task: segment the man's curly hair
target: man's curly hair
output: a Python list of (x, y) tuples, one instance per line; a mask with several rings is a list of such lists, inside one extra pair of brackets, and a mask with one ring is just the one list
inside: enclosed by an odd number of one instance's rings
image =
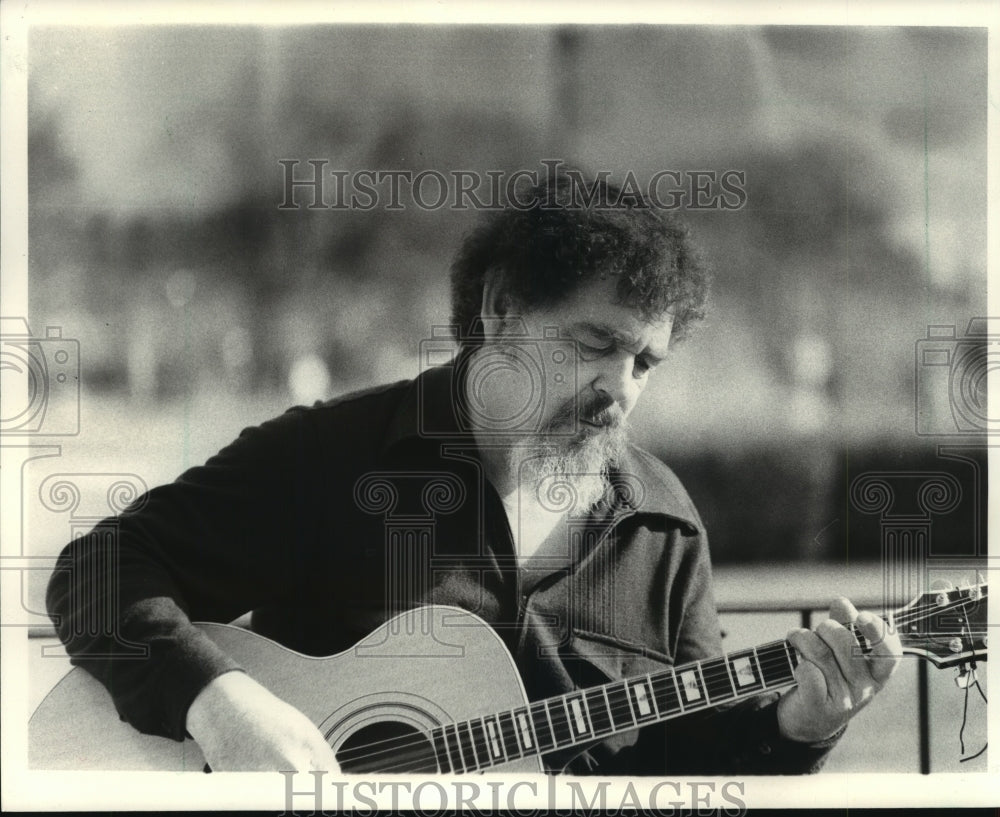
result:
[(560, 173), (554, 179), (531, 188), (529, 195), (518, 195), (516, 205), (492, 213), (465, 238), (451, 269), (452, 321), (458, 328), (464, 345), (477, 345), (481, 338), (477, 330), (485, 278), (491, 270), (500, 270), (503, 292), (518, 309), (554, 307), (595, 275), (616, 277), (619, 303), (638, 310), (645, 320), (653, 320), (669, 312), (674, 316), (672, 340), (683, 338), (693, 323), (703, 318), (710, 277), (684, 225), (673, 213), (653, 207), (644, 199), (601, 178), (583, 181), (587, 196), (581, 196), (581, 184)]

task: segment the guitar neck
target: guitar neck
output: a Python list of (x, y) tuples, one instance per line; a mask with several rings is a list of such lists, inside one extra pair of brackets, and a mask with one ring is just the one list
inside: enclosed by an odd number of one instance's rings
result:
[[(509, 761), (552, 752), (590, 742), (633, 729), (793, 685), (798, 658), (794, 648), (784, 639), (755, 647), (637, 677), (567, 693), (504, 712), (437, 727), (431, 731), (435, 753), (441, 770), (459, 772), (484, 770)], [(903, 651), (919, 655), (943, 667), (985, 656), (986, 583), (949, 591), (928, 591), (908, 606), (885, 616), (900, 638)], [(872, 648), (855, 624), (848, 625), (864, 654)]]
[(789, 642), (782, 640), (712, 658), (541, 700), (513, 710), (437, 727), (430, 733), (441, 770), (456, 773), (480, 771), (520, 758), (553, 752), (687, 714), (794, 685), (794, 671), (799, 659)]

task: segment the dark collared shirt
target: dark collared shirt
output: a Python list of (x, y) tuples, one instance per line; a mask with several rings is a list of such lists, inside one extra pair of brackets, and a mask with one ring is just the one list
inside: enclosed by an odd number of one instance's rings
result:
[[(529, 583), (517, 564), (510, 525), (497, 493), (483, 475), (477, 448), (454, 415), (453, 368), (445, 366), (405, 381), (299, 409), (250, 429), (202, 466), (188, 470), (173, 483), (153, 489), (129, 510), (65, 549), (49, 586), (48, 608), (73, 660), (106, 684), (122, 717), (143, 732), (183, 739), (188, 705), (210, 680), (239, 666), (189, 622), (231, 620), (251, 610), (254, 630), (300, 652), (321, 656), (343, 651), (401, 610), (429, 603), (456, 605), (476, 613), (499, 633), (513, 655), (532, 700), (722, 653), (704, 527), (680, 482), (661, 462), (635, 446), (612, 477), (613, 490), (585, 516), (568, 519), (565, 553), (549, 546), (533, 564)], [(832, 743), (808, 746), (779, 738), (774, 694), (729, 708), (620, 734), (568, 756), (546, 757), (548, 767), (609, 774), (728, 773), (793, 773), (816, 769)], [(128, 642), (150, 645), (148, 660), (115, 661), (112, 656), (129, 651)], [(119, 580), (115, 589), (99, 578), (112, 563)]]

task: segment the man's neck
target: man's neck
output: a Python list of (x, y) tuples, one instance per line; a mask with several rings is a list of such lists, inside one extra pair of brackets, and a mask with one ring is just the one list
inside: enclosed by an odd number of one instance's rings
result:
[(556, 510), (545, 506), (539, 498), (538, 482), (519, 482), (516, 468), (512, 468), (508, 452), (505, 448), (493, 446), (480, 442), (480, 457), (486, 477), (497, 491), (507, 515), (519, 564), (522, 564), (534, 554), (545, 540), (566, 520), (567, 509)]
[(516, 489), (501, 497), (509, 522), (515, 546), (515, 550), (520, 565), (532, 557), (549, 537), (563, 528), (568, 513), (564, 510), (560, 511), (549, 508), (539, 501), (537, 486), (522, 484)]

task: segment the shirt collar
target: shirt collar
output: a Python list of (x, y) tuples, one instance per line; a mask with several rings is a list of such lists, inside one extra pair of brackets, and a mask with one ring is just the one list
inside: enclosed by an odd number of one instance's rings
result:
[[(471, 433), (462, 430), (455, 411), (457, 390), (461, 385), (456, 374), (456, 366), (453, 362), (427, 369), (409, 383), (402, 399), (386, 430), (382, 445), (383, 457), (405, 442), (425, 442), (439, 452), (441, 445), (470, 444)], [(623, 463), (612, 474), (613, 493), (610, 510), (615, 517), (641, 513), (659, 514), (680, 521), (693, 532), (703, 531), (703, 524), (679, 481), (665, 466), (646, 452), (630, 445)]]

